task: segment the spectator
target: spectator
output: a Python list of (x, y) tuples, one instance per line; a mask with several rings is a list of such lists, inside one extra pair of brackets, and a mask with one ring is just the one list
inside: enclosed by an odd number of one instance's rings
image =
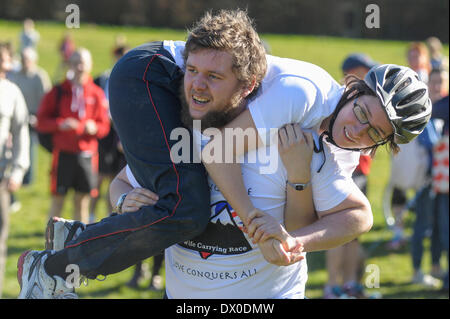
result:
[(449, 75), (448, 71), (442, 68), (433, 69), (430, 73), (428, 86), (429, 88), (429, 96), (433, 103), (438, 101), (448, 94), (449, 86)]
[(51, 184), (52, 202), (49, 216), (60, 216), (66, 194), (69, 188), (75, 189), (74, 204), (75, 212), (74, 216), (77, 220), (88, 222), (90, 196), (96, 196), (97, 192), (98, 156), (98, 139), (106, 136), (109, 130), (108, 104), (103, 91), (95, 84), (90, 76), (92, 65), (91, 53), (86, 49), (80, 48), (73, 53), (69, 60), (73, 77), (56, 86), (44, 96), (38, 111), (38, 130), (44, 133), (53, 133), (53, 144), (51, 178)]
[[(161, 277), (160, 273), (164, 260), (164, 253), (153, 256), (153, 263), (150, 281), (148, 288), (155, 291), (159, 291), (163, 289), (162, 277)], [(143, 263), (140, 262), (136, 264), (135, 269), (133, 276), (126, 286), (133, 288), (137, 288), (141, 279), (145, 278), (145, 274), (146, 270)]]
[(65, 33), (61, 41), (59, 48), (59, 53), (61, 57), (61, 61), (56, 70), (54, 78), (57, 83), (63, 80), (67, 77), (67, 78), (71, 78), (72, 76), (70, 73), (70, 62), (69, 60), (76, 48), (75, 43), (70, 33)]
[(20, 35), (20, 52), (21, 52), (26, 48), (30, 47), (34, 49), (37, 49), (37, 45), (39, 41), (40, 37), (40, 36), (39, 32), (35, 29), (35, 25), (33, 20), (28, 18), (23, 21), (23, 30)]
[(409, 67), (415, 71), (419, 76), (421, 80), (427, 83), (428, 81), (428, 76), (431, 70), (431, 66), (429, 54), (428, 50), (425, 44), (418, 42), (412, 42), (409, 46), (407, 52), (407, 58)]
[(368, 55), (360, 53), (356, 53), (354, 54), (350, 54), (344, 61), (342, 65), (342, 72), (346, 75), (351, 74), (356, 76), (361, 79), (364, 79), (365, 76), (370, 69), (378, 65), (378, 63), (372, 60)]
[(445, 57), (442, 52), (442, 44), (440, 40), (436, 37), (430, 37), (426, 39), (426, 44), (428, 48), (430, 55), (430, 61), (432, 69), (447, 68), (448, 68), (448, 61), (447, 63), (448, 58)]
[[(433, 150), (435, 145), (440, 138), (441, 133), (436, 124), (437, 119), (432, 119), (424, 131), (418, 138), (421, 145), (426, 148), (428, 156), (427, 178), (424, 186), (417, 193), (414, 202), (414, 210), (416, 214), (411, 241), (411, 249), (414, 272), (412, 282), (414, 283), (436, 288), (439, 286), (439, 281), (434, 277), (441, 278), (442, 274), (440, 263), (442, 249), (440, 240), (438, 214), (435, 205), (435, 195), (432, 190), (431, 178), (432, 174)], [(434, 104), (448, 94), (448, 72), (437, 69), (433, 69), (429, 75), (429, 80), (428, 84), (430, 100)], [(432, 269), (430, 275), (424, 274), (421, 270), (421, 266), (423, 251), (423, 240), (429, 232), (431, 229), (431, 253)]]
[(30, 149), (30, 167), (23, 179), (23, 184), (27, 185), (32, 183), (36, 169), (36, 154), (38, 142), (38, 138), (36, 130), (37, 120), (36, 116), (39, 104), (44, 94), (50, 90), (51, 86), (51, 82), (47, 72), (37, 65), (38, 55), (36, 51), (31, 47), (26, 47), (21, 53), (21, 67), (20, 71), (11, 73), (9, 75), (10, 80), (16, 84), (20, 88), (25, 99), (29, 114)]
[[(386, 247), (390, 250), (397, 250), (401, 248), (406, 244), (407, 240), (404, 233), (404, 227), (403, 220), (411, 202), (408, 201), (407, 190), (410, 189), (418, 190), (423, 186), (423, 182), (426, 177), (426, 172), (428, 164), (428, 159), (425, 154), (426, 152), (417, 140), (412, 143), (400, 146), (400, 151), (397, 157), (392, 158), (391, 167), (391, 178), (385, 193), (386, 208), (389, 200), (391, 203), (391, 207), (384, 209), (389, 211), (384, 215), (391, 215), (390, 211), (392, 206), (394, 221), (392, 225), (388, 219), (388, 224), (392, 227), (394, 235), (392, 239)], [(411, 42), (408, 47), (407, 52), (407, 59), (409, 67), (415, 71), (421, 80), (427, 83), (431, 67), (428, 50), (425, 44), (418, 42)], [(409, 174), (414, 170), (417, 174)]]
[[(357, 239), (354, 240), (344, 245), (326, 251), (326, 261), (328, 276), (328, 281), (324, 289), (324, 299), (346, 298), (348, 297), (355, 298), (364, 298), (369, 297), (365, 292), (361, 283), (364, 265), (365, 253), (364, 249)], [(365, 54), (358, 53), (349, 55), (344, 61), (342, 65), (342, 69), (344, 76), (349, 75), (354, 75), (362, 80), (370, 69), (378, 64)], [(367, 197), (367, 181), (370, 170), (372, 158), (368, 155), (360, 154), (359, 164), (355, 170), (352, 177), (355, 183)]]
[[(438, 219), (439, 231), (442, 249), (446, 251), (447, 255), (447, 268), (449, 264), (449, 202), (449, 97), (447, 96), (433, 104), (433, 118), (439, 118), (444, 120), (443, 132), (442, 137), (435, 146), (433, 150), (432, 187), (433, 191), (436, 195), (434, 204), (435, 203)], [(449, 288), (449, 274), (448, 269), (444, 278), (444, 283), (442, 290), (448, 294)]]
[[(427, 160), (428, 162), (426, 178), (423, 183), (424, 185), (417, 191), (410, 208), (414, 212), (416, 216), (413, 227), (413, 233), (411, 239), (411, 250), (413, 269), (412, 283), (423, 285), (427, 287), (437, 288), (440, 282), (435, 278), (441, 271), (440, 267), (441, 247), (439, 237), (438, 227), (434, 210), (434, 197), (431, 191), (431, 164), (432, 160), (431, 153), (434, 145), (438, 140), (438, 134), (432, 121), (430, 121), (423, 133), (418, 138), (419, 142), (427, 151)], [(423, 253), (423, 242), (424, 238), (431, 235), (431, 247), (432, 275), (424, 274), (421, 269)]]
[[(23, 177), (29, 165), (29, 144), (28, 121), (28, 114), (24, 98), (19, 88), (13, 83), (6, 79), (6, 74), (11, 68), (12, 51), (10, 50), (10, 46), (4, 43), (0, 43), (0, 297), (1, 297), (7, 253), (7, 242), (9, 223), (10, 193), (17, 191), (21, 185)], [(7, 144), (11, 135), (12, 145), (11, 150), (7, 150)]]
[[(99, 178), (97, 187), (99, 191), (98, 196), (92, 198), (90, 209), (90, 221), (94, 223), (96, 216), (96, 208), (100, 194), (101, 186), (104, 180), (110, 182), (120, 171), (126, 164), (126, 161), (123, 152), (121, 148), (119, 139), (113, 127), (113, 123), (110, 121), (110, 130), (107, 136), (99, 140)], [(102, 74), (94, 80), (94, 83), (101, 87), (103, 90), (107, 99), (109, 99), (108, 89), (109, 79), (111, 68)], [(113, 49), (114, 65), (128, 50), (128, 46), (118, 46)], [(109, 198), (109, 191), (106, 192), (108, 212), (112, 212), (113, 208), (110, 203)]]

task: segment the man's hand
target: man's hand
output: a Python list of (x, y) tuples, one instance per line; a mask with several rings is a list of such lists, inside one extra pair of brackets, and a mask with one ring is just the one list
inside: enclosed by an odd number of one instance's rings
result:
[(31, 114), (29, 114), (29, 118), (28, 120), (29, 124), (31, 127), (36, 129), (37, 125), (37, 117), (35, 115)]
[(91, 119), (90, 119), (86, 121), (85, 126), (85, 133), (89, 135), (94, 135), (96, 134), (98, 130), (97, 125), (95, 121)]
[(8, 191), (12, 193), (16, 192), (21, 187), (21, 183), (19, 183), (10, 178), (8, 181), (7, 186)]
[(305, 258), (302, 254), (303, 246), (299, 241), (292, 237), (286, 241), (286, 244), (284, 245), (279, 241), (275, 239), (271, 238), (263, 242), (260, 242), (258, 245), (263, 256), (266, 261), (273, 264), (280, 266), (285, 266), (293, 264)]
[(246, 228), (248, 236), (252, 239), (254, 243), (257, 243), (265, 241), (270, 238), (274, 238), (278, 240), (284, 244), (289, 236), (289, 235), (282, 225), (273, 217), (265, 213), (258, 209), (254, 209), (248, 216), (248, 225)]
[(76, 130), (79, 124), (79, 122), (77, 119), (73, 118), (67, 118), (59, 125), (59, 129), (62, 131)]

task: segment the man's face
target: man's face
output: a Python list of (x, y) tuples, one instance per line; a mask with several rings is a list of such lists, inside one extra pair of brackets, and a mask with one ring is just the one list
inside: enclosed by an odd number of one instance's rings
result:
[(232, 56), (227, 52), (210, 49), (201, 49), (190, 53), (186, 63), (186, 72), (184, 78), (182, 101), (184, 105), (184, 117), (188, 116), (192, 119), (202, 120), (202, 128), (215, 127), (220, 127), (224, 125), (239, 114), (242, 110), (243, 92), (243, 86), (234, 73), (232, 69)]
[(75, 79), (79, 79), (85, 76), (89, 75), (90, 72), (92, 67), (92, 62), (90, 57), (88, 53), (81, 51), (82, 52), (77, 52), (73, 53), (70, 59), (70, 66), (74, 73), (74, 77)]
[(7, 72), (11, 70), (12, 64), (11, 56), (7, 50), (3, 49), (1, 50), (0, 51), (0, 72)]
[(33, 70), (36, 64), (31, 55), (26, 51), (27, 52), (23, 52), (21, 56), (22, 66), (25, 71)]
[(408, 61), (410, 68), (416, 71), (420, 70), (421, 66), (426, 64), (426, 61), (427, 57), (419, 52), (419, 50), (413, 49), (408, 52)]
[(373, 134), (374, 130), (384, 140), (394, 133), (393, 128), (378, 98), (374, 96), (364, 95), (357, 98), (356, 103), (360, 110), (358, 112), (367, 118), (368, 123), (363, 125), (354, 112), (354, 105), (355, 99), (350, 100), (339, 112), (332, 129), (333, 138), (337, 145), (344, 148), (367, 148), (375, 145), (375, 143), (369, 134), (369, 130), (371, 130)]
[(430, 76), (428, 81), (429, 95), (432, 102), (436, 102), (448, 93), (448, 78), (444, 72), (433, 72)]

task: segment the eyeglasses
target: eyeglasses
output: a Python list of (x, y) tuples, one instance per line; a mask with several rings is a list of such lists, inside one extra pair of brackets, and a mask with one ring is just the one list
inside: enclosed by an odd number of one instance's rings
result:
[(369, 124), (369, 128), (368, 133), (369, 136), (375, 144), (375, 145), (379, 145), (383, 144), (387, 142), (387, 140), (382, 137), (378, 132), (376, 129), (371, 126), (369, 121), (365, 112), (362, 108), (357, 102), (358, 98), (356, 98), (354, 102), (353, 109), (353, 111), (356, 117), (361, 124)]

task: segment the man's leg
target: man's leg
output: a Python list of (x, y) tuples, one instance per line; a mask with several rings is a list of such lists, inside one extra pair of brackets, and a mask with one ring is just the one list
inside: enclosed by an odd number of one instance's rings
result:
[(74, 169), (73, 168), (73, 155), (71, 154), (64, 153), (58, 150), (54, 150), (52, 154), (52, 160), (50, 176), (50, 191), (52, 195), (51, 205), (49, 214), (49, 218), (56, 217), (60, 217), (63, 208), (65, 197), (69, 188), (70, 187)]
[(357, 239), (355, 239), (348, 243), (343, 246), (344, 254), (343, 259), (343, 283), (354, 282), (358, 282), (358, 271), (360, 264), (360, 245)]
[(60, 217), (63, 207), (64, 203), (65, 195), (55, 194), (53, 194), (51, 200), (51, 205), (49, 214), (49, 218), (56, 217)]
[[(441, 240), (442, 249), (446, 251), (447, 256), (447, 268), (449, 263), (449, 194), (438, 194), (436, 198), (436, 205), (438, 210), (439, 228), (439, 232)], [(449, 285), (449, 270), (448, 268), (445, 276), (444, 281), (443, 289), (448, 293)]]
[(87, 193), (75, 192), (74, 197), (74, 219), (86, 224), (89, 222), (89, 212), (90, 202), (91, 198), (89, 193)]
[(5, 181), (0, 181), (0, 299), (2, 294), (3, 282), (5, 270), (7, 254), (7, 242), (9, 227), (9, 217), (10, 197), (10, 193), (7, 189)]
[(115, 273), (134, 265), (139, 261), (158, 254), (171, 245), (191, 238), (201, 233), (209, 220), (209, 190), (205, 170), (201, 164), (182, 163), (180, 164), (171, 162), (170, 147), (178, 141), (170, 141), (170, 132), (174, 129), (182, 126), (179, 114), (181, 106), (178, 97), (179, 85), (183, 74), (173, 61), (159, 54), (168, 55), (163, 52), (161, 44), (151, 44), (131, 51), (118, 62), (111, 74), (110, 83), (110, 106), (114, 124), (123, 145), (128, 164), (141, 185), (157, 193), (160, 199), (156, 205), (143, 207), (137, 212), (111, 216), (87, 228), (73, 241), (68, 243), (67, 247), (48, 258), (45, 267), (49, 274), (64, 277), (65, 269), (68, 264), (78, 265), (81, 274), (89, 278)]
[(324, 288), (324, 299), (330, 299), (341, 298), (344, 292), (340, 286), (342, 285), (343, 266), (344, 250), (344, 246), (340, 246), (335, 248), (327, 250), (325, 253), (326, 259), (326, 266), (328, 274), (328, 281)]
[(423, 255), (423, 241), (426, 235), (427, 230), (430, 229), (431, 223), (431, 216), (433, 208), (431, 207), (432, 203), (430, 196), (430, 187), (428, 186), (417, 192), (416, 197), (416, 201), (415, 210), (416, 218), (414, 222), (413, 229), (413, 233), (411, 239), (411, 251), (413, 267), (416, 274), (421, 268), (422, 259)]
[(431, 253), (431, 257), (432, 265), (430, 274), (434, 277), (440, 279), (442, 278), (442, 274), (440, 262), (442, 254), (443, 249), (442, 248), (439, 231), (438, 210), (435, 199), (434, 197), (430, 196), (430, 202), (432, 202), (431, 207), (432, 205), (432, 211), (430, 212), (432, 220), (431, 222), (432, 226), (431, 241), (430, 247)]

